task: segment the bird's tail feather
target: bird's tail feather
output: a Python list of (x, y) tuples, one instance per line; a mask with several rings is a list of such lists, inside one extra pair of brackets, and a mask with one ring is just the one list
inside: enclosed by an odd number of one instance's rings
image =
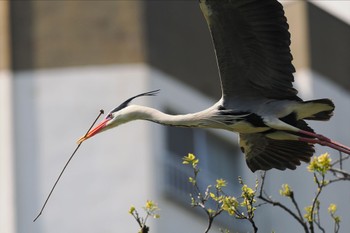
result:
[(333, 113), (335, 106), (333, 102), (329, 99), (318, 99), (316, 100), (304, 101), (300, 107), (299, 109), (302, 111), (298, 111), (298, 119), (312, 120), (325, 121), (329, 120), (333, 115)]

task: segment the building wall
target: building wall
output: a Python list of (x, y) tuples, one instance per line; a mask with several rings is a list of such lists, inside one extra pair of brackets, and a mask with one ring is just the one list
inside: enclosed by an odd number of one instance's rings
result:
[(12, 80), (10, 66), (10, 61), (11, 53), (9, 48), (10, 46), (10, 40), (9, 33), (10, 29), (9, 24), (9, 5), (7, 1), (0, 1), (0, 35), (1, 33), (0, 42), (0, 207), (0, 232), (16, 233), (15, 187), (15, 182), (14, 177), (15, 173), (14, 168), (13, 137), (12, 126), (13, 128), (12, 113), (12, 109), (13, 101), (11, 97), (12, 95)]
[(15, 1), (10, 4), (12, 47), (12, 65), (14, 70), (20, 70), (59, 67), (96, 65), (124, 63), (132, 63), (144, 61), (144, 42), (142, 5), (142, 1), (105, 1), (101, 2), (91, 1), (57, 1), (53, 2), (45, 1)]
[[(0, 33), (9, 37), (1, 36), (0, 45), (0, 202), (0, 233), (81, 232), (137, 232), (137, 224), (127, 212), (132, 204), (140, 209), (148, 198), (160, 203), (161, 219), (150, 221), (152, 232), (202, 232), (206, 222), (203, 218), (163, 195), (162, 186), (164, 170), (165, 137), (163, 127), (147, 122), (134, 122), (97, 136), (84, 143), (64, 174), (43, 214), (36, 223), (32, 223), (61, 169), (76, 146), (75, 141), (84, 133), (101, 108), (107, 111), (131, 96), (148, 90), (163, 89), (158, 97), (138, 99), (136, 103), (163, 109), (168, 105), (182, 113), (204, 109), (214, 103), (220, 96), (217, 70), (214, 55), (206, 25), (195, 1), (167, 2), (147, 1), (77, 2), (14, 1), (10, 3), (2, 0), (0, 7)], [(284, 5), (292, 34), (292, 50), (297, 71), (295, 78), (300, 93), (305, 99), (327, 97), (333, 99), (337, 106), (335, 115), (329, 123), (311, 124), (319, 131), (345, 144), (350, 144), (347, 123), (350, 114), (347, 108), (350, 100), (348, 90), (349, 25), (307, 2), (297, 1)], [(269, 193), (278, 199), (278, 190), (283, 183), (290, 183), (298, 195), (298, 199), (304, 207), (309, 204), (314, 194), (312, 178), (303, 164), (297, 171), (269, 171), (266, 187)], [(287, 215), (279, 209), (265, 206), (256, 215), (261, 232), (296, 232), (294, 227), (286, 229), (291, 223)], [(348, 202), (348, 189), (340, 186), (334, 186), (322, 195), (324, 211), (330, 202), (339, 204), (339, 213), (342, 217), (341, 230), (349, 229)], [(252, 186), (258, 176), (249, 172), (242, 157), (238, 165), (242, 169), (242, 177)], [(236, 142), (238, 138), (234, 134), (219, 132), (221, 136)], [(336, 159), (337, 152), (317, 146), (317, 155), (329, 150)], [(329, 219), (325, 210), (322, 219), (327, 223)]]

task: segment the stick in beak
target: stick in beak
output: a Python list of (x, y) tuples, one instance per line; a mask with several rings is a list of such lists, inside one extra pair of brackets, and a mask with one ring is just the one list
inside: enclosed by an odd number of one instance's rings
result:
[(91, 130), (85, 135), (78, 139), (77, 144), (79, 144), (91, 137), (95, 135), (100, 132), (101, 132), (101, 130), (105, 127), (107, 123), (110, 119), (111, 118), (107, 118), (105, 119), (101, 122), (94, 128)]
[(51, 189), (38, 215), (37, 215), (33, 221), (34, 222), (40, 217), (48, 202), (53, 192), (61, 177), (71, 160), (74, 156), (77, 151), (81, 145), (81, 142), (84, 141), (92, 130), (91, 129), (97, 121), (99, 117), (103, 114), (104, 114), (104, 110), (101, 109), (99, 114), (93, 123), (87, 131), (86, 135), (80, 139), (79, 140), (80, 143), (78, 144), (76, 148), (73, 152), (65, 165), (62, 170), (55, 182)]

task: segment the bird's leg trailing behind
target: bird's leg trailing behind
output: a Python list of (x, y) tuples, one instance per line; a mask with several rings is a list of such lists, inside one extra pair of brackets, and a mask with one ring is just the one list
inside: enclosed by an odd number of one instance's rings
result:
[(303, 130), (299, 130), (298, 133), (310, 137), (299, 137), (299, 140), (305, 142), (314, 144), (318, 144), (323, 146), (327, 146), (334, 149), (339, 151), (350, 155), (350, 148), (337, 142), (332, 140), (329, 138), (322, 135), (310, 132)]
[[(300, 105), (298, 110), (297, 108), (297, 115), (299, 119), (326, 121), (330, 119), (333, 115), (334, 105), (332, 101), (328, 99), (319, 99), (315, 100), (305, 101)], [(350, 148), (335, 141), (331, 140), (331, 139), (320, 134), (318, 134), (308, 130), (301, 129), (297, 132), (301, 135), (304, 135), (308, 137), (300, 137), (299, 140), (309, 143), (322, 145), (323, 146), (327, 146), (342, 152), (349, 154), (350, 152)]]
[[(278, 119), (268, 119), (267, 123), (271, 128), (283, 131), (290, 131), (296, 134), (296, 137), (295, 137), (291, 135), (292, 138), (289, 140), (296, 140), (312, 144), (318, 144), (323, 146), (327, 146), (334, 149), (339, 151), (350, 155), (350, 148), (346, 146), (320, 134), (314, 133), (310, 127), (309, 130), (304, 129), (300, 129), (291, 125), (288, 124)], [(278, 139), (279, 135), (276, 138), (276, 133), (273, 137), (273, 134), (270, 134), (270, 138), (279, 140), (281, 139)]]
[[(286, 108), (291, 110), (290, 114), (281, 118), (269, 117), (264, 117), (264, 122), (270, 127), (277, 130), (282, 131), (287, 131), (292, 132), (297, 136), (291, 140), (296, 140), (312, 144), (317, 144), (329, 147), (345, 153), (350, 155), (350, 148), (320, 134), (315, 133), (310, 127), (308, 127), (304, 120), (308, 120), (327, 121), (332, 117), (334, 109), (334, 103), (329, 99), (318, 99), (314, 100), (304, 101), (299, 101), (292, 104), (288, 103)], [(278, 137), (281, 135), (270, 135), (271, 138), (274, 137), (279, 140)]]

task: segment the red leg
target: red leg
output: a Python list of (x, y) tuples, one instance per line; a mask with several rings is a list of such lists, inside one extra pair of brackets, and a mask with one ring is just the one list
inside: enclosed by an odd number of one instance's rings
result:
[[(316, 142), (317, 144), (328, 146), (333, 148), (335, 149), (337, 149), (329, 145), (333, 145), (337, 147), (338, 148), (342, 148), (347, 151), (350, 151), (350, 148), (337, 142), (330, 139), (322, 135), (318, 134), (317, 134), (303, 130), (301, 130), (297, 132), (314, 138), (320, 139)], [(341, 151), (345, 153), (349, 154), (348, 152), (344, 152), (345, 151), (339, 150)], [(322, 141), (322, 144), (321, 143)]]
[(318, 139), (312, 138), (305, 138), (301, 137), (300, 136), (299, 141), (301, 141), (313, 144), (318, 144), (323, 146), (327, 146), (334, 149), (350, 155), (350, 149), (348, 149), (333, 143), (328, 141), (323, 141)]

